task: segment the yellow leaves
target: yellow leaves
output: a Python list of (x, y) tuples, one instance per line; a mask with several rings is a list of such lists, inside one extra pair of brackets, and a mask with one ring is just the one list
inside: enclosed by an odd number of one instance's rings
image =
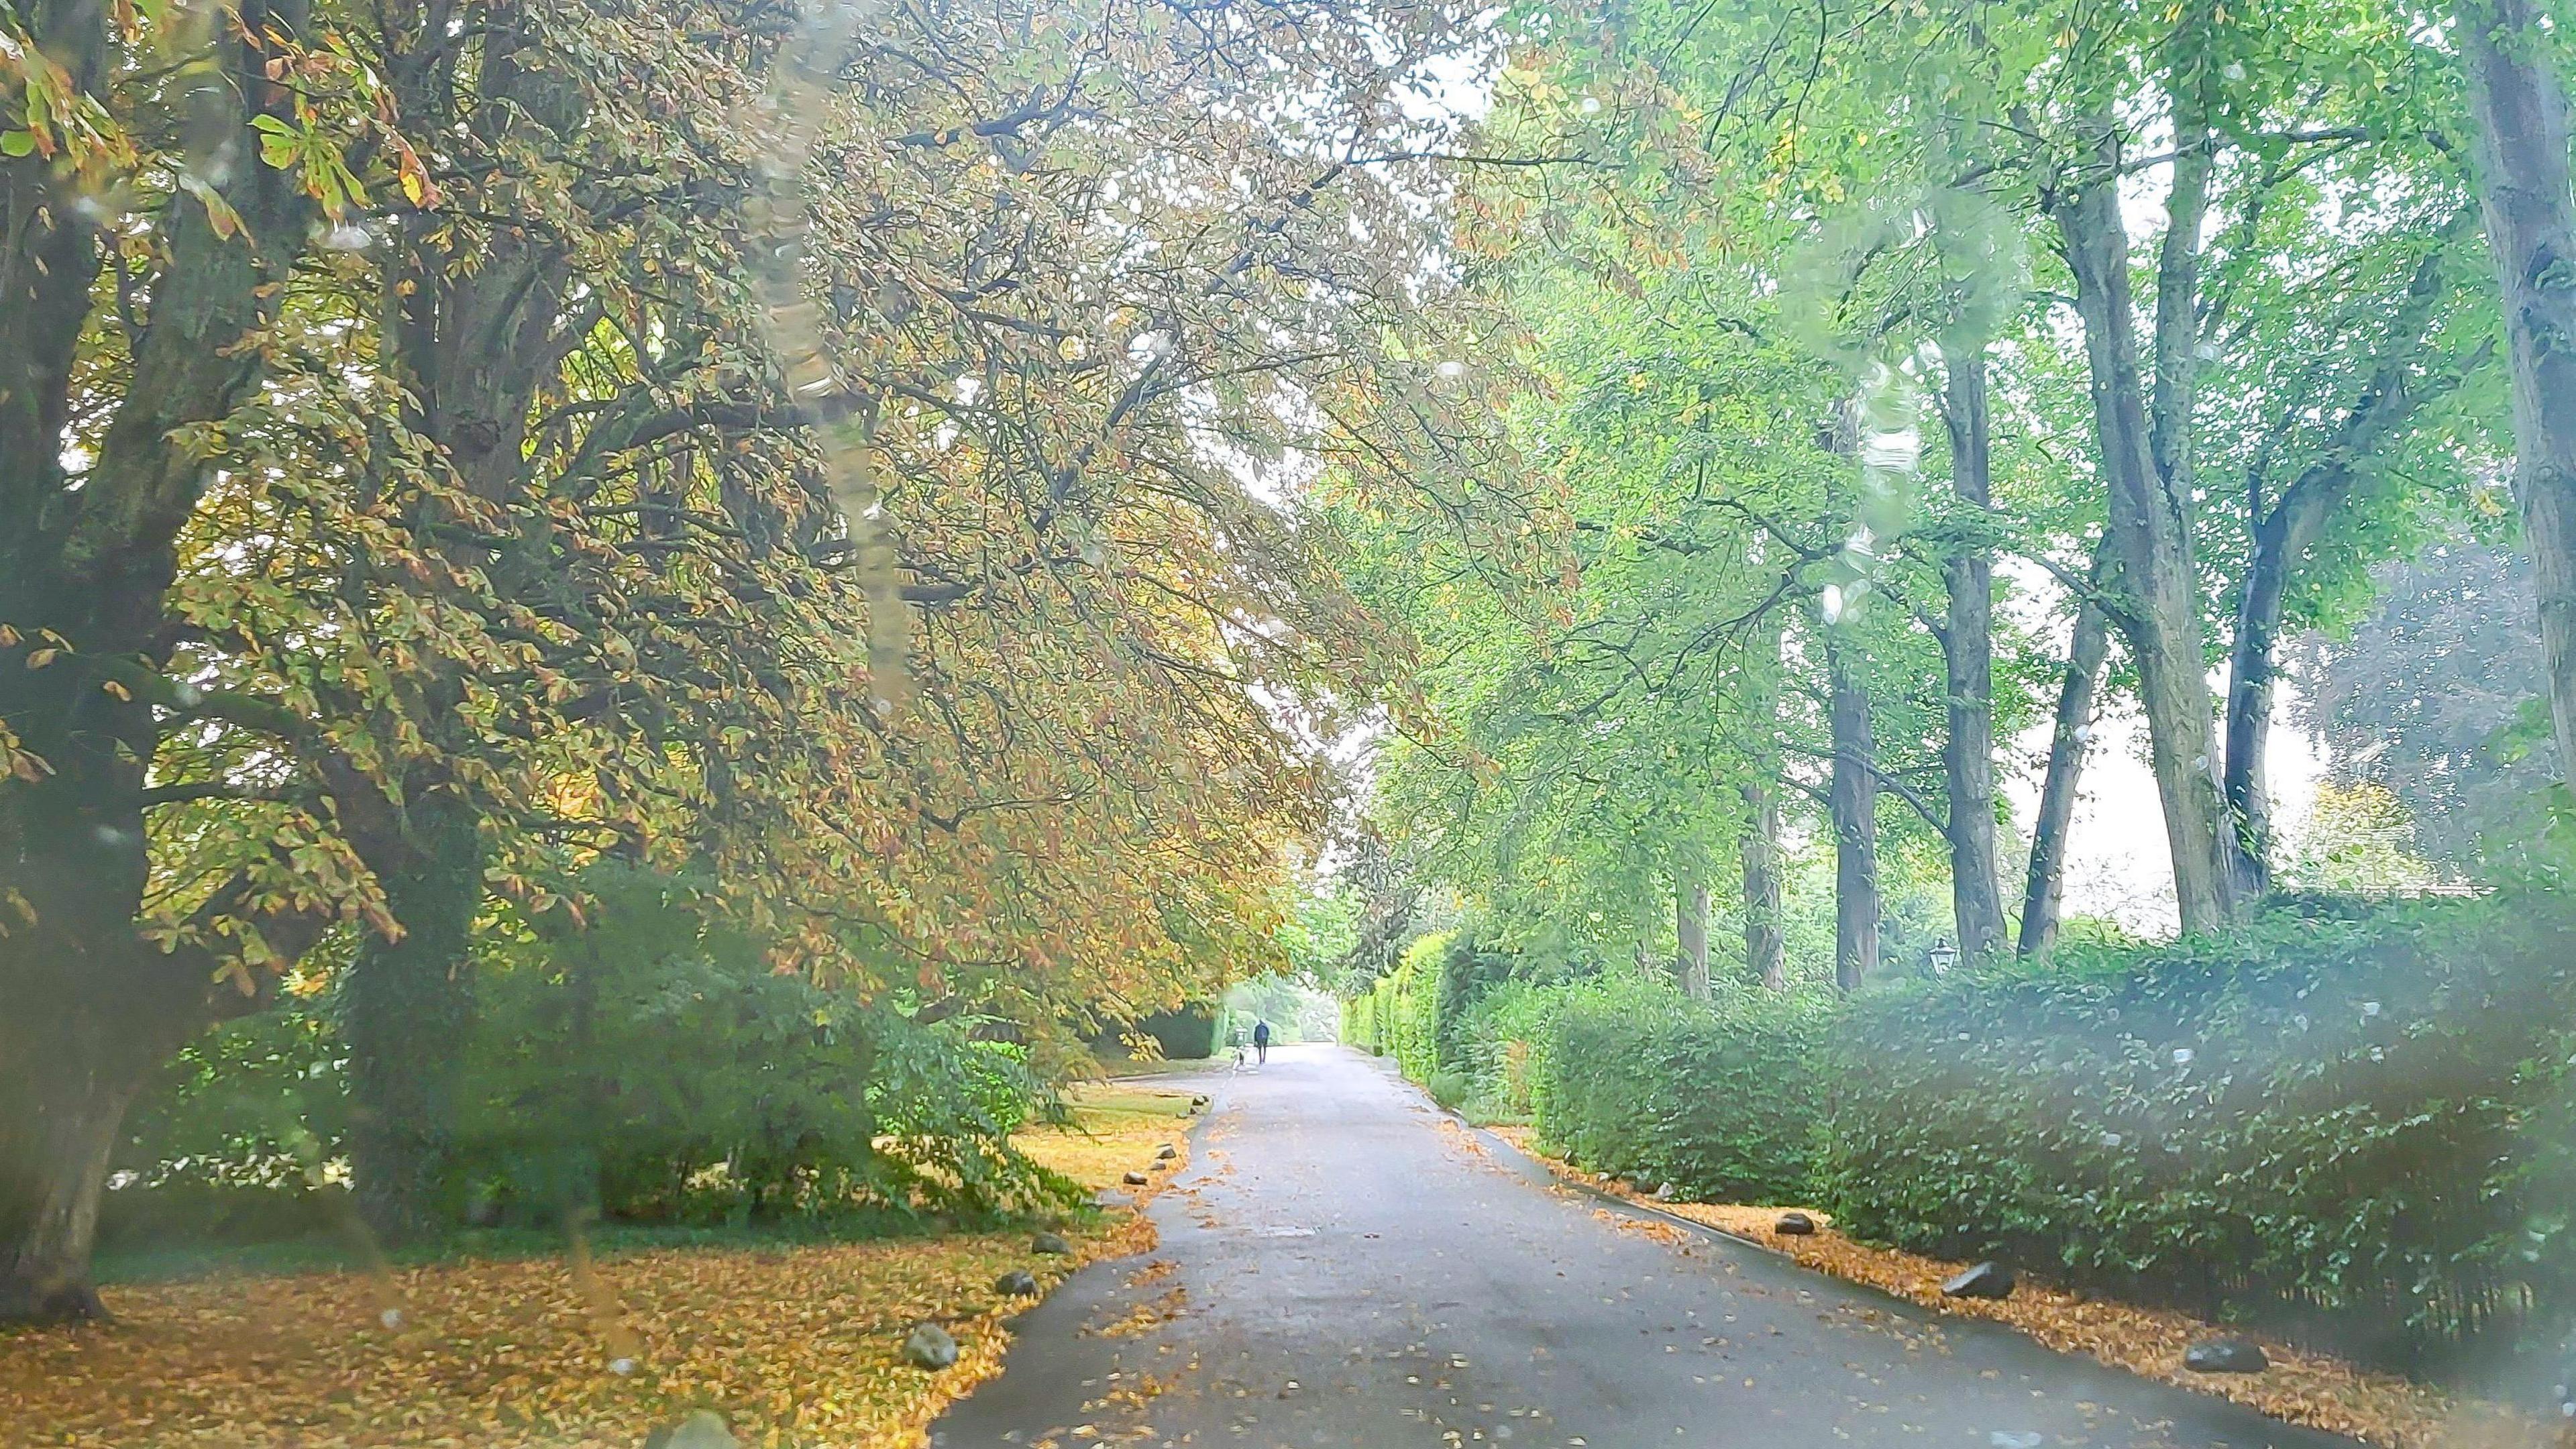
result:
[[(44, 1423), (51, 1442), (87, 1446), (301, 1443), (311, 1449), (371, 1446), (574, 1444), (632, 1446), (655, 1426), (703, 1404), (720, 1409), (743, 1441), (892, 1447), (909, 1443), (954, 1395), (996, 1370), (1005, 1336), (991, 1279), (1015, 1266), (1055, 1279), (1071, 1265), (1029, 1258), (1023, 1234), (772, 1250), (652, 1251), (599, 1262), (599, 1289), (616, 1294), (635, 1336), (632, 1373), (611, 1372), (617, 1354), (562, 1259), (444, 1265), (398, 1271), (401, 1326), (388, 1329), (364, 1274), (318, 1274), (110, 1290), (123, 1326), (119, 1334), (34, 1333), (0, 1343), (0, 1377), (20, 1424)], [(959, 1368), (929, 1376), (900, 1362), (900, 1337), (924, 1317), (947, 1322), (963, 1347)]]

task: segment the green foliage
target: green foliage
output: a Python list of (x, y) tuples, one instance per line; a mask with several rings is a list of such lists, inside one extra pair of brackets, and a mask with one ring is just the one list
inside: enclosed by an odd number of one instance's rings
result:
[(1378, 978), (1367, 993), (1351, 1000), (1345, 1008), (1343, 1039), (1381, 1056), (1394, 1056), (1403, 1075), (1425, 1083), (1438, 1068), (1438, 1018), (1443, 962), (1456, 933), (1440, 932), (1421, 937), (1404, 951), (1395, 969)]
[(1099, 1043), (1113, 1055), (1125, 1053), (1139, 1038), (1151, 1041), (1152, 1049), (1168, 1060), (1203, 1060), (1213, 1055), (1219, 1042), (1222, 1010), (1213, 1006), (1195, 1005), (1149, 1015), (1103, 1036)]
[(506, 1200), (545, 1209), (590, 1199), (619, 1217), (684, 1220), (841, 1211), (857, 1200), (982, 1212), (1044, 1196), (1044, 1183), (1006, 1140), (1031, 1114), (1038, 1089), (1014, 1047), (970, 1040), (959, 1022), (925, 1027), (894, 1011), (771, 969), (762, 942), (711, 913), (689, 882), (618, 867), (597, 867), (584, 880), (598, 902), (597, 920), (581, 927), (555, 918), (491, 962), (483, 987), (483, 1019), (468, 1059), (465, 1170)]
[(1822, 1175), (1826, 1203), (1854, 1233), (1939, 1254), (2003, 1257), (2081, 1284), (2307, 1329), (2354, 1353), (2411, 1365), (2440, 1358), (2439, 1347), (2576, 1307), (2567, 1166), (2571, 1048), (2576, 1048), (2576, 924), (2562, 900), (2516, 899), (2276, 914), (2234, 940), (2136, 949), (2065, 948), (2047, 970), (2013, 966), (1862, 998), (1836, 1033), (1830, 1060), (1832, 1127)]
[[(975, 1039), (967, 1019), (930, 1024), (770, 968), (759, 940), (717, 915), (691, 881), (605, 864), (582, 877), (592, 908), (580, 924), (560, 910), (514, 932), (493, 931), (477, 964), (478, 1021), (460, 1052), (458, 1127), (449, 1151), (451, 1202), (494, 1202), (513, 1220), (549, 1221), (568, 1208), (596, 1208), (619, 1220), (699, 1223), (843, 1214), (868, 1207), (978, 1214), (1054, 1201), (1063, 1187), (1014, 1151), (1007, 1140), (1043, 1104), (1044, 1092), (1017, 1047)], [(344, 1155), (351, 1108), (327, 997), (221, 1027), (190, 1046), (137, 1111), (119, 1164), (135, 1175), (111, 1195), (109, 1222), (185, 1236), (281, 1236), (335, 1221), (313, 1192)]]
[(1728, 992), (1715, 1006), (1690, 1001), (1661, 983), (1628, 982), (1571, 996), (1550, 1016), (1533, 1083), (1534, 1124), (1541, 1140), (1585, 1168), (1675, 1187), (1689, 1196), (1711, 1201), (1801, 1202), (1809, 1199), (1821, 1136), (1819, 1050), (1832, 1018), (1832, 1003), (1820, 996)]
[(1248, 1043), (1257, 1023), (1266, 1020), (1272, 1028), (1274, 1044), (1334, 1040), (1338, 1015), (1335, 1000), (1292, 976), (1274, 973), (1240, 983), (1227, 992), (1222, 1008), (1221, 1041)]

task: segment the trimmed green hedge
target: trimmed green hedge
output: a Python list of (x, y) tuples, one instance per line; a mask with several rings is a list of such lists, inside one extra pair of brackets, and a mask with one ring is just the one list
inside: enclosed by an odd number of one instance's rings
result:
[(1570, 993), (1551, 1017), (1534, 1059), (1533, 1124), (1541, 1141), (1586, 1168), (1657, 1184), (1668, 1182), (1686, 1196), (1715, 1201), (1802, 1202), (1810, 1198), (1822, 1127), (1819, 1049), (1832, 1014), (1828, 1003), (1802, 996), (1734, 995), (1711, 1005), (1691, 1002), (1667, 987)]
[(1417, 939), (1404, 953), (1395, 969), (1378, 978), (1367, 993), (1344, 1002), (1343, 1040), (1382, 1056), (1394, 1055), (1403, 1074), (1424, 1083), (1439, 1067), (1436, 1050), (1442, 962), (1453, 937), (1442, 932)]
[(1819, 1203), (1858, 1237), (1955, 1258), (1993, 1258), (2108, 1295), (2261, 1325), (2370, 1362), (2436, 1376), (2495, 1372), (2503, 1356), (2551, 1342), (2576, 1319), (2576, 901), (2521, 895), (2367, 908), (2315, 902), (2273, 913), (2225, 942), (2066, 945), (2048, 962), (1890, 985), (1844, 1000), (1726, 991), (1711, 1005), (1619, 970), (1556, 983), (1507, 979), (1475, 991), (1448, 1027), (1449, 1053), (1431, 1061), (1442, 945), (1408, 953), (1407, 965), (1350, 1006), (1354, 1040), (1373, 1042), (1491, 1115), (1528, 1115), (1542, 1143), (1583, 1166), (1715, 1200)]
[(2002, 1258), (2072, 1283), (2274, 1326), (2377, 1362), (2436, 1368), (2473, 1341), (2563, 1321), (2576, 1302), (2570, 1231), (2576, 1176), (2569, 1171), (2570, 1053), (2576, 1051), (2576, 924), (2558, 902), (2411, 904), (2358, 919), (2272, 918), (2236, 939), (2143, 949), (2062, 953), (2045, 969), (2017, 965), (1860, 998), (1833, 1033), (1831, 1130), (1820, 1167), (1825, 1203), (1854, 1234), (1947, 1256)]

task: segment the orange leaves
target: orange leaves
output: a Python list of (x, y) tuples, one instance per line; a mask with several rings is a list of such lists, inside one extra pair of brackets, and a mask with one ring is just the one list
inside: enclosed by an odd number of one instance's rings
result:
[[(602, 1337), (599, 1311), (560, 1258), (402, 1269), (393, 1278), (402, 1306), (390, 1327), (364, 1275), (316, 1274), (109, 1290), (120, 1323), (108, 1330), (31, 1333), (0, 1342), (0, 1394), (12, 1402), (13, 1426), (65, 1445), (386, 1446), (559, 1444), (624, 1448), (694, 1406), (717, 1406), (745, 1442), (904, 1445), (955, 1393), (997, 1368), (1009, 1303), (991, 1288), (1000, 1272), (1025, 1266), (1051, 1283), (1070, 1265), (1029, 1256), (1025, 1234), (763, 1250), (659, 1250), (606, 1259), (597, 1265), (597, 1289), (622, 1305), (617, 1336)], [(901, 1363), (897, 1346), (911, 1325), (927, 1317), (948, 1324), (965, 1350), (958, 1369), (930, 1376)]]
[[(410, 1267), (379, 1281), (359, 1272), (221, 1278), (107, 1289), (114, 1324), (0, 1336), (0, 1400), (10, 1404), (10, 1428), (45, 1443), (96, 1449), (189, 1445), (251, 1449), (292, 1442), (306, 1449), (517, 1449), (534, 1441), (565, 1449), (630, 1449), (652, 1428), (702, 1406), (722, 1411), (743, 1443), (909, 1449), (947, 1403), (999, 1371), (1007, 1316), (1027, 1307), (994, 1286), (1001, 1273), (1027, 1268), (1049, 1289), (1084, 1262), (1150, 1246), (1150, 1224), (1123, 1213), (1073, 1237), (1074, 1258), (1033, 1255), (1025, 1232), (830, 1245), (589, 1253)], [(1082, 1111), (1098, 1132), (1048, 1130), (1022, 1140), (1039, 1157), (1075, 1144), (1104, 1171), (1143, 1167), (1177, 1124), (1162, 1105), (1155, 1110)], [(928, 1374), (901, 1361), (902, 1337), (925, 1318), (951, 1329), (962, 1347), (956, 1368)], [(1131, 1105), (1185, 1094), (1122, 1092), (1113, 1100)]]

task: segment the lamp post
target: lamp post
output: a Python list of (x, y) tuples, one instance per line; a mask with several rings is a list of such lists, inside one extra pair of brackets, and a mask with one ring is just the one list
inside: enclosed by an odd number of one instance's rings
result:
[(1928, 952), (1930, 968), (1935, 976), (1944, 975), (1956, 964), (1959, 953), (1945, 938), (1936, 942)]

